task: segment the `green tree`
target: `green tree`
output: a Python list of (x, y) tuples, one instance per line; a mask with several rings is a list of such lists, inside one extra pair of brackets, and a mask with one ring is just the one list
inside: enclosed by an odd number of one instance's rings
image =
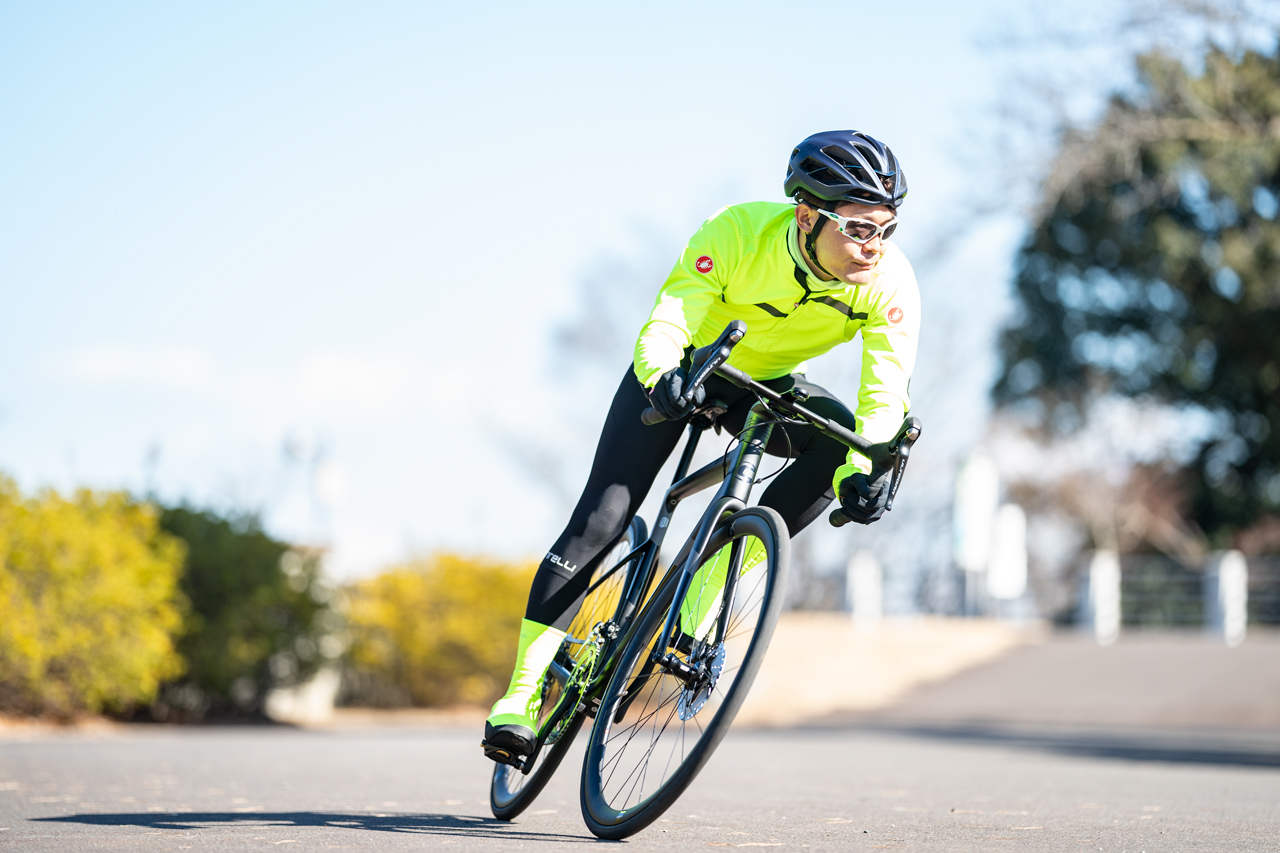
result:
[(157, 717), (197, 717), (207, 714), (259, 714), (269, 688), (297, 683), (313, 674), (325, 657), (337, 654), (327, 646), (327, 636), (336, 627), (327, 588), (319, 578), (319, 559), (265, 534), (255, 516), (226, 517), (185, 506), (165, 509), (159, 519), (162, 529), (187, 543), (181, 586), (191, 606), (177, 647), (188, 664), (183, 679), (167, 684), (151, 713)]
[(1087, 401), (1105, 393), (1147, 397), (1170, 404), (1198, 407), (1217, 416), (1218, 430), (1203, 443), (1194, 464), (1190, 516), (1217, 542), (1280, 511), (1280, 183), (1280, 58), (1253, 51), (1234, 56), (1212, 49), (1199, 72), (1158, 53), (1139, 57), (1140, 85), (1134, 94), (1114, 97), (1102, 122), (1090, 132), (1067, 135), (1045, 188), (1043, 205), (1018, 259), (1015, 293), (1020, 311), (1001, 337), (1003, 369), (993, 393), (1005, 405), (1036, 398), (1046, 427), (1062, 429), (1077, 421)]
[(180, 541), (161, 532), (155, 507), (131, 501), (125, 494), (78, 491), (69, 500), (50, 490), (25, 499), (11, 480), (0, 475), (0, 711), (67, 716), (80, 712), (121, 711), (152, 700), (161, 682), (182, 672), (182, 662), (174, 647), (174, 636), (181, 626), (183, 601), (177, 586), (184, 550)]

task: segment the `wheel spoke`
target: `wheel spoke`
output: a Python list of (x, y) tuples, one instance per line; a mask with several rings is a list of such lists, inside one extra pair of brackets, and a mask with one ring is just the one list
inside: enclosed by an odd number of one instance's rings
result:
[[(656, 747), (661, 732), (665, 730), (675, 712), (675, 708), (673, 704), (661, 728), (651, 735), (649, 745), (637, 760), (636, 766), (620, 784), (625, 787), (628, 781), (635, 778), (637, 772), (642, 775), (634, 780), (631, 787), (633, 792), (637, 783), (642, 781), (647, 772), (648, 766), (648, 758)], [(621, 803), (622, 807), (626, 808), (629, 798), (629, 792), (628, 797)], [(624, 743), (622, 751), (627, 747)], [(619, 758), (622, 753), (620, 749)], [(663, 701), (663, 705), (668, 704)]]
[[(646, 697), (642, 711), (635, 722), (621, 730), (616, 737), (612, 734), (605, 744), (615, 744), (617, 751), (611, 759), (606, 762), (606, 766), (620, 761), (628, 744), (639, 734), (639, 730), (656, 717), (667, 704), (677, 698), (679, 694), (674, 694), (660, 701), (656, 707), (649, 711), (649, 706), (655, 695), (660, 694), (660, 690), (650, 690), (650, 695)], [(616, 745), (617, 741), (622, 739), (625, 734), (625, 742), (620, 745)]]

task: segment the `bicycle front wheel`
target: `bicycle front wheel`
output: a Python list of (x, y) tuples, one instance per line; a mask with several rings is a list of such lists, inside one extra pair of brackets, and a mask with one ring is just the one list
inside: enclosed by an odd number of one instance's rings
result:
[[(496, 763), (491, 780), (490, 799), (492, 813), (500, 820), (511, 820), (527, 808), (543, 789), (563, 759), (583, 723), (584, 715), (575, 709), (569, 709), (552, 731), (545, 731), (565, 695), (566, 685), (552, 668), (544, 677), (538, 724), (539, 737), (545, 743), (529, 773), (509, 765)], [(568, 630), (566, 639), (554, 658), (561, 671), (572, 673), (584, 662), (584, 656), (598, 652), (588, 646), (594, 625), (616, 617), (619, 601), (631, 577), (638, 569), (639, 559), (633, 559), (623, 566), (618, 563), (648, 538), (645, 521), (635, 516), (619, 542), (599, 563), (583, 603)]]
[[(728, 730), (760, 666), (781, 609), (789, 561), (789, 540), (783, 519), (773, 509), (752, 506), (733, 515), (717, 528), (704, 552), (702, 562), (712, 559), (728, 543), (741, 553), (763, 549), (765, 557), (741, 572), (729, 601), (717, 604), (710, 626), (697, 631), (698, 637), (680, 636), (672, 646), (661, 635), (668, 613), (682, 604), (674, 601), (675, 582), (665, 582), (641, 615), (636, 632), (620, 656), (616, 670), (604, 694), (588, 744), (581, 789), (583, 818), (595, 836), (617, 840), (638, 832), (660, 816), (690, 784)], [(724, 642), (713, 642), (720, 621), (725, 622)]]

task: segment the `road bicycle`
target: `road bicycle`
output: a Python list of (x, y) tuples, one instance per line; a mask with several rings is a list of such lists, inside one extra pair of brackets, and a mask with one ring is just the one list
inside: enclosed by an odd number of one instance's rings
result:
[[(910, 451), (921, 432), (920, 420), (909, 416), (891, 441), (877, 444), (803, 407), (803, 392), (777, 393), (725, 362), (747, 330), (743, 321), (733, 321), (714, 343), (693, 353), (686, 403), (713, 372), (758, 397), (737, 440), (722, 457), (689, 474), (699, 438), (725, 407), (709, 400), (690, 418), (686, 440), (671, 487), (667, 488), (652, 534), (641, 518), (633, 518), (618, 545), (596, 570), (583, 604), (544, 679), (535, 748), (527, 758), (506, 754), (495, 766), (489, 795), (494, 816), (509, 821), (529, 806), (555, 772), (586, 718), (593, 718), (581, 780), (581, 807), (588, 828), (600, 838), (621, 840), (655, 821), (688, 787), (727, 732), (761, 664), (782, 607), (790, 556), (788, 530), (776, 510), (747, 504), (773, 429), (791, 423), (809, 423), (847, 446), (859, 450), (890, 475), (888, 507), (892, 506)], [(665, 572), (659, 572), (659, 555), (673, 512), (683, 499), (718, 484), (719, 488), (691, 534)], [(837, 526), (852, 520), (839, 508), (829, 518)], [(646, 424), (663, 419), (651, 408), (641, 415)]]

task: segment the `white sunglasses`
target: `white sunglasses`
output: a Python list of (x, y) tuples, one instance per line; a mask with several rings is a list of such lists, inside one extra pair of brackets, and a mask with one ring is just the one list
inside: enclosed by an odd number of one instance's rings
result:
[(817, 212), (830, 219), (837, 222), (839, 232), (860, 245), (865, 244), (879, 235), (882, 240), (887, 240), (893, 233), (898, 223), (896, 217), (882, 226), (868, 220), (854, 217), (847, 217), (819, 208), (814, 208)]

